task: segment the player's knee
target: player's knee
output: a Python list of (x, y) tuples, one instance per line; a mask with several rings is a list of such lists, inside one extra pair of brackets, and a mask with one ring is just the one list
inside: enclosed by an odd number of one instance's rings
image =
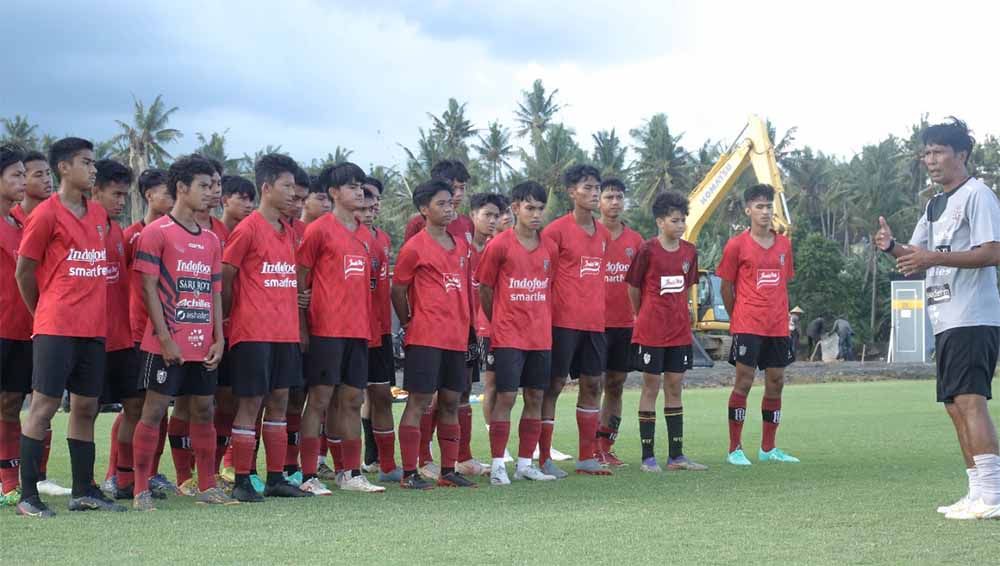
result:
[(0, 418), (7, 421), (12, 421), (18, 419), (24, 397), (23, 395), (11, 393), (3, 393), (0, 397)]
[(192, 404), (190, 414), (191, 412), (191, 422), (202, 424), (212, 422), (214, 415), (214, 405), (210, 397), (206, 400), (197, 402)]
[(537, 412), (541, 407), (544, 397), (544, 393), (542, 390), (530, 388), (525, 388), (523, 391), (523, 396), (525, 411), (530, 412)]

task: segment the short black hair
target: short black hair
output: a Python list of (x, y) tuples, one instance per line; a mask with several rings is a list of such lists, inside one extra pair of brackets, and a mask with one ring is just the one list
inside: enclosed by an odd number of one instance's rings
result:
[(436, 162), (430, 171), (432, 179), (440, 179), (452, 182), (466, 183), (470, 178), (470, 174), (464, 164), (458, 160), (449, 160), (447, 159)]
[(349, 162), (343, 162), (334, 165), (330, 165), (324, 168), (320, 173), (318, 180), (324, 192), (328, 191), (332, 187), (338, 187), (353, 183), (364, 183), (367, 176), (364, 171), (356, 164)]
[(95, 186), (101, 189), (111, 183), (119, 183), (127, 185), (131, 185), (133, 178), (133, 172), (129, 167), (117, 161), (110, 159), (98, 160), (95, 164), (97, 170)]
[(441, 179), (433, 179), (417, 186), (413, 193), (412, 199), (415, 207), (419, 210), (423, 206), (428, 206), (435, 195), (440, 192), (445, 191), (450, 195), (454, 194), (453, 189), (448, 181)]
[(563, 174), (563, 180), (565, 188), (573, 187), (588, 177), (592, 177), (599, 182), (601, 181), (600, 171), (595, 166), (584, 164), (578, 164), (569, 167)]
[(687, 216), (689, 212), (689, 201), (686, 196), (676, 191), (666, 191), (657, 195), (652, 205), (652, 210), (654, 218), (662, 218), (668, 216), (676, 211), (681, 213), (682, 215)]
[(144, 200), (148, 200), (146, 194), (147, 191), (160, 185), (168, 186), (169, 182), (168, 175), (166, 171), (156, 168), (145, 169), (139, 176), (137, 184), (140, 194)]
[(363, 198), (366, 199), (375, 199), (375, 194), (368, 188), (364, 188), (362, 189), (363, 193)]
[(364, 181), (363, 184), (369, 185), (373, 186), (377, 188), (380, 196), (384, 193), (384, 187), (382, 181), (376, 178), (371, 176), (367, 176)]
[(321, 184), (319, 176), (310, 176), (309, 193), (316, 193), (327, 194), (327, 189)]
[(929, 126), (921, 134), (923, 145), (938, 145), (951, 147), (956, 154), (962, 151), (966, 152), (965, 162), (967, 163), (976, 141), (972, 136), (965, 122), (951, 115), (946, 122)]
[(773, 201), (775, 196), (775, 189), (771, 185), (762, 183), (753, 185), (745, 190), (743, 197), (745, 205), (757, 200), (762, 200)]
[(311, 179), (308, 173), (300, 166), (297, 169), (294, 174), (295, 180), (295, 185), (307, 188), (308, 189), (311, 185)]
[(547, 192), (543, 186), (537, 182), (529, 180), (520, 183), (514, 186), (511, 191), (511, 202), (514, 203), (527, 201), (529, 198), (540, 202), (543, 204), (547, 204)]
[(601, 194), (606, 190), (614, 190), (619, 191), (623, 193), (626, 192), (626, 187), (623, 181), (617, 178), (609, 178), (602, 181), (600, 186)]
[(510, 198), (505, 195), (501, 194), (496, 194), (499, 198), (502, 205), (500, 208), (501, 212), (502, 213), (510, 209), (511, 202)]
[(42, 152), (35, 150), (30, 150), (25, 152), (23, 162), (25, 164), (36, 161), (43, 161), (48, 163), (48, 159)]
[(209, 156), (202, 154), (197, 154), (207, 160), (212, 165), (215, 172), (221, 176), (225, 174), (223, 164), (218, 160)]
[(289, 173), (294, 177), (299, 168), (298, 164), (289, 156), (278, 153), (269, 153), (260, 157), (255, 164), (254, 173), (257, 189), (261, 191), (264, 184), (272, 184), (276, 181), (278, 177), (284, 173)]
[(223, 177), (221, 182), (222, 186), (222, 196), (228, 196), (237, 194), (246, 198), (251, 201), (256, 200), (256, 190), (253, 183), (241, 176), (237, 175), (232, 175)]
[(0, 175), (10, 166), (24, 161), (25, 152), (20, 147), (14, 144), (5, 144), (0, 147)]
[(473, 194), (470, 199), (470, 210), (475, 211), (487, 205), (492, 204), (497, 207), (498, 211), (504, 211), (503, 200), (500, 194), (487, 192)]
[(66, 161), (71, 161), (79, 152), (87, 150), (93, 150), (94, 146), (90, 141), (80, 138), (72, 137), (68, 137), (59, 140), (52, 144), (49, 150), (49, 164), (52, 170), (58, 174), (58, 163)]
[(210, 176), (215, 173), (215, 169), (209, 161), (203, 157), (198, 155), (189, 155), (178, 158), (169, 168), (168, 173), (168, 191), (172, 198), (177, 199), (177, 184), (182, 183), (190, 186), (193, 180), (196, 175), (205, 175)]

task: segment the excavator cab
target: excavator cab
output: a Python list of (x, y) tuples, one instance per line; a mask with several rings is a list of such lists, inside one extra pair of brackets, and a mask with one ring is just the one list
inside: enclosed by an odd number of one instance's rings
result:
[[(727, 329), (730, 318), (722, 299), (721, 288), (721, 278), (713, 273), (706, 271), (700, 271), (697, 289), (698, 297), (698, 314), (697, 319), (699, 327), (707, 325), (703, 330), (719, 329), (723, 330)], [(713, 323), (726, 323), (715, 328), (712, 327)]]

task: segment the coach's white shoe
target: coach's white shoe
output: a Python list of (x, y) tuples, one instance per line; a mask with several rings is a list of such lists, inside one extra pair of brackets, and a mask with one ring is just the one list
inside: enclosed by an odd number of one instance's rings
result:
[(36, 488), (39, 493), (43, 495), (59, 497), (62, 496), (71, 496), (72, 490), (61, 486), (49, 479), (36, 482)]
[(557, 479), (556, 477), (543, 473), (541, 470), (534, 466), (528, 466), (524, 467), (518, 467), (515, 472), (514, 479), (517, 480), (545, 481), (552, 481)]
[(956, 511), (964, 510), (968, 506), (969, 502), (968, 493), (956, 502), (950, 505), (940, 506), (937, 509), (937, 513), (945, 515), (951, 512)]
[(385, 491), (385, 487), (373, 484), (368, 481), (364, 474), (351, 477), (344, 476), (339, 488), (346, 491), (354, 491), (368, 493), (380, 493)]
[[(566, 454), (552, 447), (549, 451), (553, 461), (567, 461), (572, 459), (572, 456)], [(538, 448), (536, 446), (532, 457), (534, 460), (538, 460), (540, 453)]]
[(491, 466), (490, 481), (491, 485), (498, 486), (510, 485), (510, 480), (507, 473), (506, 466), (502, 463), (496, 463)]
[(953, 510), (944, 515), (946, 519), (957, 520), (998, 519), (1000, 519), (1000, 505), (986, 505), (981, 498), (968, 503), (964, 508)]

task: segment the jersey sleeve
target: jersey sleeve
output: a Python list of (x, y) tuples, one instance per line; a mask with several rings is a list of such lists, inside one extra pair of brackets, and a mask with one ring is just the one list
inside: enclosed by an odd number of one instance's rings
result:
[(396, 264), (393, 277), (393, 284), (407, 286), (411, 284), (414, 278), (416, 269), (419, 263), (419, 254), (415, 247), (411, 245), (407, 242), (400, 251)]
[(316, 261), (319, 257), (323, 246), (323, 233), (315, 222), (307, 226), (305, 236), (296, 253), (296, 260), (299, 265), (311, 270), (314, 268)]
[(700, 277), (699, 272), (698, 253), (697, 249), (692, 246), (691, 258), (692, 256), (691, 265), (686, 277), (686, 287), (690, 287), (698, 283)]
[(968, 202), (967, 216), (970, 227), (970, 247), (975, 248), (991, 242), (1000, 242), (1000, 204), (996, 195), (990, 191), (979, 190), (974, 192)]
[(408, 241), (425, 227), (426, 220), (419, 213), (410, 219), (405, 228), (404, 235), (404, 243)]
[(558, 255), (561, 242), (561, 233), (558, 228), (554, 228), (550, 226), (543, 230), (541, 233), (542, 240), (548, 245), (552, 258), (554, 264), (558, 259)]
[(47, 247), (52, 238), (55, 226), (55, 215), (45, 209), (41, 215), (38, 210), (28, 218), (23, 231), (18, 254), (39, 263), (43, 258)]
[(649, 266), (650, 250), (649, 244), (645, 242), (640, 246), (637, 254), (630, 266), (626, 276), (626, 281), (630, 286), (641, 289)]
[(490, 242), (485, 249), (477, 267), (475, 278), (482, 286), (483, 284), (495, 289), (497, 280), (499, 275), (500, 266), (505, 256), (505, 247), (498, 245), (491, 245), (495, 242)]
[(919, 218), (909, 242), (910, 245), (926, 249), (928, 246), (928, 227), (926, 210), (925, 206), (924, 212)]
[[(213, 293), (221, 293), (222, 289), (222, 260), (223, 254), (220, 241), (216, 238), (215, 240), (216, 244), (215, 253), (213, 254), (212, 271), (212, 285)], [(227, 251), (229, 248), (227, 245)]]
[(731, 282), (735, 282), (737, 277), (739, 265), (740, 245), (739, 240), (734, 238), (727, 243), (723, 251), (722, 257), (716, 271), (717, 275), (722, 279)]
[(230, 235), (227, 241), (227, 244), (222, 254), (222, 262), (240, 270), (244, 259), (251, 246), (254, 234), (254, 231), (249, 223), (241, 223)]
[(153, 275), (158, 275), (160, 271), (162, 254), (164, 242), (163, 230), (157, 228), (154, 228), (143, 231), (143, 235), (139, 242), (133, 269), (141, 273)]
[(788, 249), (789, 250), (787, 262), (787, 280), (790, 281), (794, 280), (795, 276), (794, 253), (791, 244), (789, 244)]

